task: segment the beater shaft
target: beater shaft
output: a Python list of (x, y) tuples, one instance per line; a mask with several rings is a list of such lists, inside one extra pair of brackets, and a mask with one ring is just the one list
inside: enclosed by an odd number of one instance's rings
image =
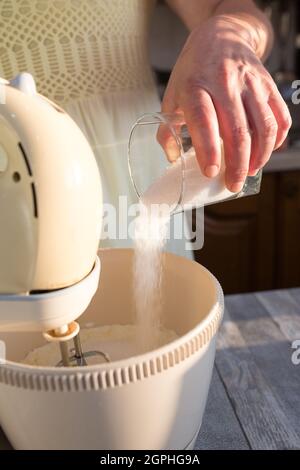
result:
[(69, 350), (67, 342), (61, 342), (63, 341), (59, 342), (60, 349), (62, 360), (62, 365), (66, 367), (68, 367), (72, 364), (70, 364), (69, 355)]
[[(78, 322), (72, 322), (68, 325), (64, 325), (59, 328), (43, 333), (44, 338), (49, 342), (59, 343), (61, 355), (61, 360), (57, 365), (58, 367), (62, 366), (66, 367), (81, 366), (87, 366), (88, 364), (86, 359), (95, 356), (101, 356), (106, 362), (110, 362), (109, 356), (104, 352), (95, 350), (83, 352), (79, 333), (80, 329)], [(74, 348), (69, 349), (69, 340), (73, 340)]]
[(82, 365), (86, 366), (87, 364), (82, 349), (79, 333), (73, 339), (75, 351), (75, 353), (74, 355), (78, 365)]

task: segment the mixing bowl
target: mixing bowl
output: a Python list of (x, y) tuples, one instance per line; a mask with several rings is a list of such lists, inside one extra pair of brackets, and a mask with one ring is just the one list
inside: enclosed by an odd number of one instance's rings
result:
[[(216, 346), (216, 336), (223, 312), (223, 293), (218, 282), (210, 272), (195, 262), (169, 253), (164, 255), (164, 271), (162, 288), (163, 326), (177, 333), (178, 339), (164, 346), (145, 354), (105, 364), (74, 368), (58, 368), (29, 366), (19, 363), (30, 350), (42, 345), (44, 341), (40, 334), (16, 333), (0, 334), (0, 339), (6, 343), (7, 361), (0, 366), (0, 424), (15, 449), (192, 449), (201, 425), (212, 373)], [(79, 320), (82, 326), (93, 323), (97, 325), (122, 324), (134, 323), (132, 272), (133, 251), (129, 249), (108, 249), (98, 252), (102, 266), (99, 288), (89, 308)]]

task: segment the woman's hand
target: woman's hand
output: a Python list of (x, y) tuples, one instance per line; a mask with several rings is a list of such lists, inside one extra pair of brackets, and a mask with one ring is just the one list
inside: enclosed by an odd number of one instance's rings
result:
[(213, 177), (218, 174), (221, 159), (219, 134), (222, 138), (224, 144), (226, 171), (226, 186), (233, 192), (240, 191), (247, 175), (254, 175), (269, 159), (273, 150), (279, 147), (285, 139), (291, 124), (291, 118), (288, 109), (273, 80), (256, 55), (258, 45), (253, 41), (243, 21), (229, 15), (218, 15), (211, 18), (192, 31), (175, 65), (163, 100), (162, 111), (166, 113), (183, 112), (196, 152), (201, 169), (206, 176)]

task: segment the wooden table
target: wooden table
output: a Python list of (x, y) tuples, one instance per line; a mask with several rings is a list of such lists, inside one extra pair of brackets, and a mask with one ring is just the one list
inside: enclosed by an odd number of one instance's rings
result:
[(227, 296), (225, 317), (219, 335), (214, 374), (203, 424), (197, 440), (196, 449), (300, 449), (300, 365), (293, 365), (291, 357), (294, 350), (291, 346), (294, 340), (300, 340), (300, 288), (259, 293)]
[[(225, 317), (219, 334), (215, 368), (203, 423), (195, 449), (300, 449), (300, 365), (293, 365), (291, 358), (294, 351), (291, 346), (294, 340), (300, 339), (300, 288), (259, 293), (227, 296)], [(0, 449), (9, 448), (8, 443), (0, 430)]]

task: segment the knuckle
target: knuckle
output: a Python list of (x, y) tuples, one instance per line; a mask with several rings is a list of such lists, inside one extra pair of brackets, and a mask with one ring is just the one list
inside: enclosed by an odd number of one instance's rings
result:
[(229, 171), (233, 180), (238, 182), (243, 181), (245, 180), (248, 174), (248, 168), (242, 167), (229, 167)]
[(291, 128), (292, 124), (292, 119), (290, 115), (291, 114), (288, 114), (282, 117), (281, 125), (281, 128), (286, 131), (287, 131)]
[(278, 126), (276, 122), (273, 117), (269, 117), (265, 119), (264, 124), (261, 130), (261, 133), (264, 139), (266, 139), (266, 140), (275, 138), (277, 135), (278, 130)]
[(198, 78), (200, 77), (190, 76), (192, 77), (188, 77), (185, 83), (185, 92), (186, 96), (190, 98), (194, 95), (195, 95), (196, 93), (197, 97), (201, 97), (202, 87), (202, 81)]
[(249, 129), (245, 126), (235, 126), (233, 127), (232, 128), (232, 140), (234, 145), (246, 145), (250, 144), (250, 134)]
[(185, 110), (190, 117), (190, 118), (195, 124), (199, 126), (199, 124), (207, 125), (209, 121), (209, 117), (210, 111), (206, 97), (206, 92), (201, 86), (199, 82), (193, 78), (194, 79), (190, 79), (185, 89), (184, 96), (182, 96)]
[(218, 79), (221, 83), (226, 84), (230, 82), (232, 76), (232, 72), (231, 70), (226, 63), (227, 62), (221, 62), (218, 67)]
[(193, 77), (188, 77), (184, 85), (184, 87), (182, 91), (184, 96), (185, 95), (188, 99), (189, 97), (190, 99), (191, 93), (195, 92), (195, 90), (197, 90), (199, 86), (197, 80)]
[(189, 115), (190, 113), (191, 125), (192, 127), (197, 126), (199, 129), (199, 127), (203, 127), (203, 128), (207, 127), (209, 123), (208, 116), (204, 109), (201, 105), (196, 103), (192, 103), (190, 106)]

